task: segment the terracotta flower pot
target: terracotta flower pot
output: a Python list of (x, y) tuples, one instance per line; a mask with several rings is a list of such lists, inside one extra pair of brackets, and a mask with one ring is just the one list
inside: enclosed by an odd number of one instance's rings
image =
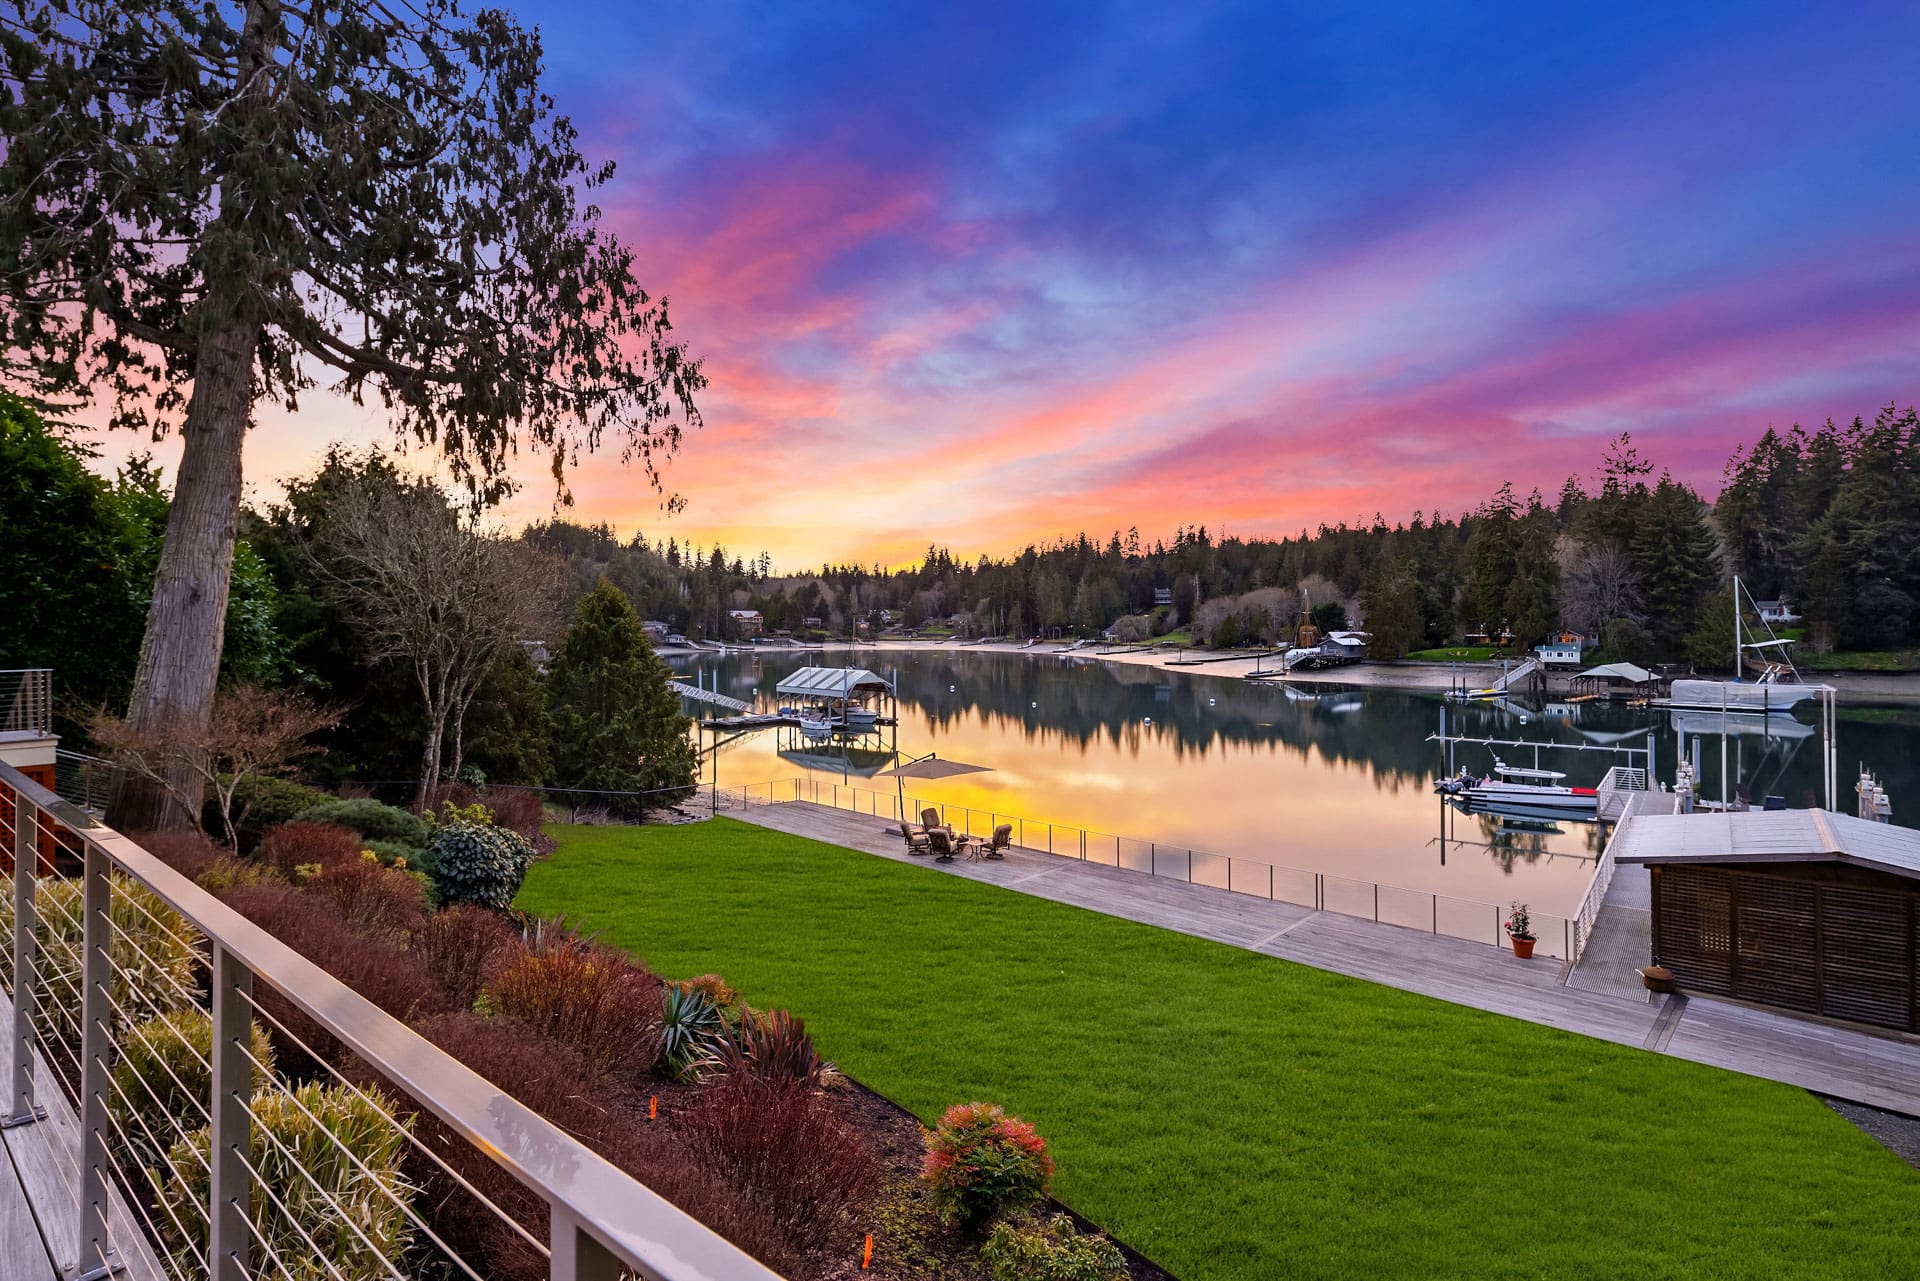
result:
[(1656, 993), (1672, 993), (1675, 989), (1674, 975), (1665, 967), (1655, 965), (1646, 967), (1640, 971), (1644, 986), (1649, 990)]
[(1537, 939), (1530, 937), (1524, 937), (1516, 935), (1510, 937), (1514, 953), (1518, 959), (1531, 959)]

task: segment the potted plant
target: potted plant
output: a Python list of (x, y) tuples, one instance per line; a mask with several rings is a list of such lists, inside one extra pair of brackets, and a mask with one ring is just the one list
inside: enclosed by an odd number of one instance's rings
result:
[(1530, 959), (1537, 939), (1531, 930), (1528, 904), (1515, 904), (1505, 923), (1505, 928), (1510, 938), (1514, 953), (1520, 959)]

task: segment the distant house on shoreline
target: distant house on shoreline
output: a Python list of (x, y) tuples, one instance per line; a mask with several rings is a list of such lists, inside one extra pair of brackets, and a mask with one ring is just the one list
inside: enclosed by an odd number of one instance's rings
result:
[(732, 610), (728, 612), (742, 637), (754, 637), (760, 635), (765, 628), (761, 613), (756, 610)]
[(1769, 625), (1780, 624), (1791, 624), (1799, 622), (1800, 617), (1786, 600), (1776, 600), (1756, 601), (1755, 605), (1761, 620)]
[(1577, 666), (1581, 664), (1585, 641), (1579, 632), (1565, 629), (1534, 648), (1540, 662), (1545, 666)]
[(642, 623), (643, 629), (649, 642), (657, 645), (665, 641), (671, 632), (671, 628), (667, 622), (656, 620), (647, 620)]

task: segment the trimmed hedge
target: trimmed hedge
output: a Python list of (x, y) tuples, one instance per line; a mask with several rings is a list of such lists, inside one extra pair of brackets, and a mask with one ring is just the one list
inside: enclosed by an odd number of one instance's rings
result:
[(312, 806), (295, 816), (301, 820), (347, 827), (370, 841), (396, 842), (416, 848), (425, 847), (431, 834), (425, 820), (409, 811), (369, 798), (340, 799), (335, 797)]

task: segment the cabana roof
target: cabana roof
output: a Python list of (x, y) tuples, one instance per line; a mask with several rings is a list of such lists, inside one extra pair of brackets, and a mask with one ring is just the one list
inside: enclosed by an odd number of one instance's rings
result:
[(868, 692), (882, 692), (892, 694), (893, 688), (889, 681), (869, 670), (846, 667), (805, 667), (795, 671), (780, 680), (776, 686), (776, 693), (783, 697), (811, 697), (841, 699)]
[(1620, 829), (1615, 855), (1616, 862), (1652, 864), (1697, 863), (1840, 862), (1908, 878), (1920, 879), (1920, 832), (1837, 813), (1813, 810), (1784, 810), (1674, 815), (1636, 815)]
[(1618, 662), (1596, 666), (1580, 673), (1576, 679), (1606, 679), (1621, 680), (1636, 684), (1643, 684), (1654, 679), (1653, 673), (1632, 663)]

